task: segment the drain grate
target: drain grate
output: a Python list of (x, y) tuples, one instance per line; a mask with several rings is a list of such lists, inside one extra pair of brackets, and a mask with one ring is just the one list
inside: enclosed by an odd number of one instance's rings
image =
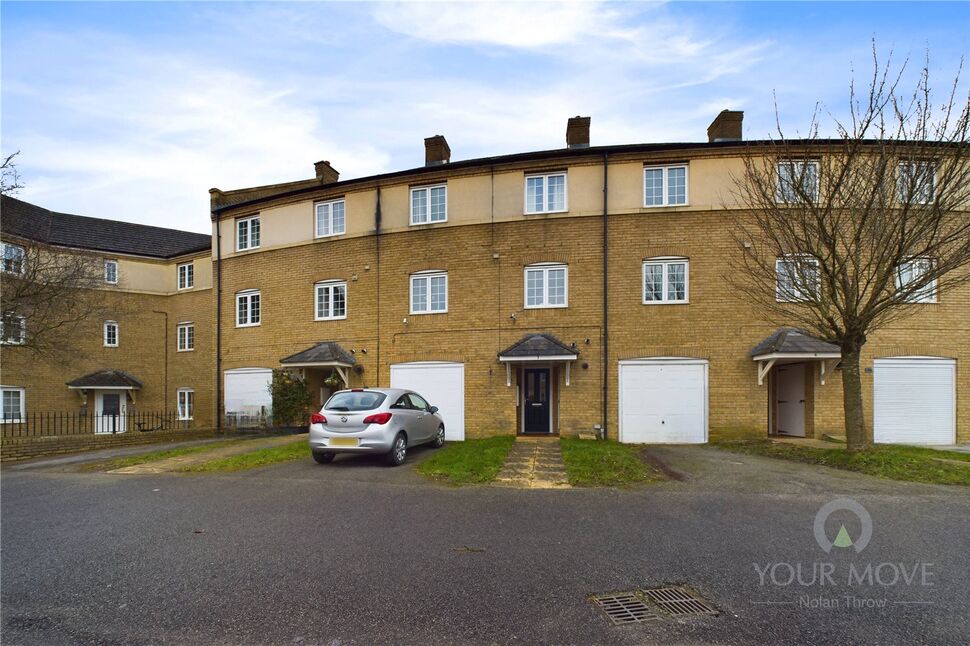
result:
[(675, 617), (703, 615), (717, 615), (718, 611), (709, 603), (695, 594), (681, 587), (664, 587), (662, 588), (646, 589), (641, 591), (660, 608)]
[(592, 597), (593, 601), (602, 609), (613, 623), (618, 625), (648, 621), (661, 619), (644, 601), (634, 593), (625, 592), (620, 593), (597, 595)]

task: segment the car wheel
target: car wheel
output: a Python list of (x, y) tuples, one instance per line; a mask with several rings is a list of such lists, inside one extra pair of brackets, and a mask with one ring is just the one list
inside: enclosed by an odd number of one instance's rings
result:
[(438, 429), (437, 433), (433, 442), (433, 448), (440, 448), (444, 445), (445, 441), (445, 430), (442, 424)]
[(392, 466), (399, 466), (405, 462), (407, 450), (407, 438), (403, 433), (399, 433), (394, 440), (391, 450), (387, 457), (388, 464)]
[(325, 452), (312, 452), (312, 456), (315, 462), (319, 464), (325, 464), (329, 463), (333, 461), (335, 457), (335, 453)]

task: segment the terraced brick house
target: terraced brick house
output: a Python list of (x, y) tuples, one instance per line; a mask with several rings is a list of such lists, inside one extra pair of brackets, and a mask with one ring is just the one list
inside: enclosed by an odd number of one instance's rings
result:
[[(246, 189), (210, 191), (216, 293), (215, 386), (220, 415), (246, 415), (270, 405), (267, 385), (273, 368), (289, 368), (305, 376), (318, 405), (338, 386), (399, 386), (415, 388), (442, 410), (449, 440), (514, 433), (563, 434), (596, 431), (624, 442), (704, 442), (714, 437), (783, 435), (814, 437), (843, 431), (840, 349), (795, 329), (770, 325), (724, 280), (737, 249), (728, 222), (744, 206), (733, 197), (732, 177), (742, 172), (742, 154), (771, 143), (741, 141), (742, 113), (725, 111), (710, 125), (707, 142), (590, 146), (588, 117), (568, 120), (566, 148), (452, 162), (449, 145), (441, 135), (425, 139), (425, 166), (341, 182), (330, 162), (318, 161), (311, 179)], [(920, 311), (871, 335), (863, 356), (865, 404), (878, 441), (970, 442), (970, 374), (960, 366), (970, 358), (970, 293), (966, 288), (912, 304)], [(787, 260), (778, 259), (778, 294), (786, 294)]]
[[(58, 345), (41, 354), (28, 348), (38, 323), (15, 312), (5, 312), (0, 357), (3, 437), (25, 434), (48, 435), (77, 432), (85, 417), (95, 433), (116, 433), (136, 430), (127, 426), (145, 423), (152, 429), (168, 423), (146, 415), (167, 415), (185, 426), (214, 426), (214, 333), (211, 246), (209, 235), (55, 212), (5, 195), (2, 200), (3, 289), (8, 289), (31, 268), (32, 254), (47, 254), (48, 258), (78, 258), (95, 267), (95, 279), (84, 283), (84, 298), (95, 304), (57, 341)], [(27, 418), (34, 424), (29, 432), (23, 427)]]

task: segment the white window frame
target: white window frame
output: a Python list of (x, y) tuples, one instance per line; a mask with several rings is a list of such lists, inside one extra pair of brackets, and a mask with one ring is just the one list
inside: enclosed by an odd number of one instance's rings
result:
[[(524, 214), (529, 215), (534, 214), (557, 213), (563, 213), (568, 212), (568, 173), (565, 171), (559, 171), (548, 173), (529, 173), (524, 176), (523, 193)], [(552, 177), (563, 177), (563, 208), (559, 209), (548, 209), (548, 194), (547, 189), (548, 179)], [(529, 179), (543, 179), (542, 201), (543, 203), (543, 208), (539, 210), (533, 210), (529, 200), (528, 191)]]
[(177, 389), (177, 407), (178, 419), (181, 421), (191, 421), (194, 417), (194, 389), (182, 387)]
[[(103, 324), (103, 347), (119, 347), (120, 341), (120, 327), (117, 321), (111, 320), (106, 320)], [(113, 326), (114, 330), (114, 343), (109, 342), (108, 329)]]
[[(249, 216), (236, 219), (234, 228), (236, 243), (236, 251), (245, 251), (259, 248), (261, 243), (261, 227), (260, 216), (258, 215)], [(240, 245), (240, 230), (245, 225), (246, 231), (246, 246)], [(255, 222), (258, 231), (256, 243), (253, 245), (253, 222)]]
[[(195, 338), (194, 331), (194, 322), (181, 322), (177, 324), (177, 332), (176, 336), (177, 346), (177, 352), (187, 352), (194, 351), (195, 348), (194, 343)], [(190, 337), (191, 335), (191, 343), (189, 343)]]
[[(433, 270), (411, 274), (409, 282), (409, 301), (410, 305), (409, 310), (410, 314), (415, 315), (444, 314), (448, 312), (449, 304), (449, 286), (448, 275), (447, 271)], [(431, 278), (443, 277), (445, 288), (445, 309), (431, 310)], [(426, 282), (425, 292), (426, 300), (425, 304), (427, 309), (416, 310), (414, 300), (414, 283), (420, 280)]]
[[(568, 265), (561, 263), (536, 263), (525, 267), (524, 266), (523, 279), (524, 292), (523, 297), (523, 303), (524, 309), (552, 309), (567, 308), (569, 301), (569, 276)], [(561, 304), (555, 304), (549, 303), (549, 275), (552, 270), (564, 270), (564, 302)], [(542, 285), (543, 291), (541, 304), (528, 304), (528, 280), (530, 272), (542, 272)]]
[(177, 264), (177, 289), (180, 291), (194, 288), (194, 262), (189, 262)]
[[(347, 282), (343, 280), (327, 280), (317, 282), (314, 287), (314, 320), (319, 321), (342, 320), (347, 318), (348, 306), (348, 297)], [(330, 312), (334, 312), (334, 288), (343, 287), (344, 303), (344, 314), (340, 316), (320, 316), (319, 305), (319, 294), (322, 289), (330, 289), (330, 293), (328, 299)]]
[[(643, 189), (642, 191), (644, 208), (658, 208), (676, 206), (689, 206), (689, 189), (690, 179), (689, 164), (683, 164), (655, 165), (644, 166), (643, 171)], [(684, 179), (685, 183), (684, 202), (680, 203), (671, 203), (669, 199), (669, 171), (672, 169), (680, 169), (684, 169)], [(646, 191), (647, 187), (646, 181), (648, 171), (655, 171), (662, 170), (662, 202), (659, 204), (648, 204)]]
[[(104, 259), (104, 282), (107, 284), (117, 285), (119, 281), (119, 264), (117, 260), (109, 259)], [(113, 280), (109, 272), (109, 267), (113, 267)]]
[[(12, 312), (0, 316), (0, 345), (22, 345), (26, 343), (26, 317)], [(4, 323), (4, 319), (19, 321), (19, 335), (15, 338), (9, 336)]]
[[(690, 300), (689, 290), (690, 278), (689, 259), (685, 257), (664, 256), (645, 259), (642, 264), (641, 277), (641, 300), (644, 305), (673, 305), (688, 304)], [(648, 266), (662, 266), (661, 277), (662, 285), (661, 300), (647, 300), (646, 295), (646, 275)], [(671, 265), (684, 264), (684, 299), (671, 299), (669, 292), (669, 270)]]
[[(244, 327), (255, 327), (261, 325), (263, 306), (261, 295), (261, 291), (257, 289), (238, 291), (235, 296), (235, 323), (237, 328)], [(247, 323), (240, 323), (239, 310), (240, 300), (247, 299), (247, 304), (246, 308), (247, 314)], [(258, 297), (259, 304), (258, 321), (252, 322), (253, 317), (252, 298), (254, 296)]]
[(910, 204), (930, 204), (935, 200), (937, 167), (935, 162), (927, 160), (906, 160), (899, 162), (897, 169), (897, 199), (902, 202), (905, 202), (907, 195), (905, 190), (909, 188), (902, 183), (906, 177), (903, 169), (914, 169), (920, 167), (928, 167), (932, 169), (932, 175), (930, 187), (930, 193), (925, 201), (919, 201), (914, 197)]
[[(789, 255), (776, 259), (775, 266), (776, 281), (775, 282), (775, 294), (776, 302), (783, 303), (800, 303), (811, 302), (821, 296), (821, 275), (820, 264), (818, 259), (805, 254), (798, 255)], [(808, 261), (815, 265), (816, 269), (816, 282), (815, 293), (807, 295), (802, 293), (794, 294), (790, 297), (782, 293), (779, 268), (782, 263), (797, 261), (799, 259)]]
[[(930, 304), (937, 303), (937, 280), (935, 279), (925, 287), (922, 293), (914, 293), (904, 302), (914, 304)], [(901, 291), (903, 287), (902, 277), (901, 273), (905, 267), (916, 264), (932, 266), (933, 260), (925, 257), (913, 258), (897, 266), (895, 274), (895, 281), (897, 292)]]
[[(346, 233), (346, 220), (347, 216), (345, 199), (341, 198), (340, 199), (318, 202), (314, 204), (314, 235), (315, 239), (331, 237), (342, 235)], [(335, 230), (333, 223), (333, 207), (338, 204), (342, 205), (343, 209), (343, 220), (342, 225), (339, 231)], [(327, 207), (326, 215), (326, 219), (330, 233), (321, 233), (320, 220), (322, 207)]]
[[(19, 423), (25, 420), (26, 400), (26, 391), (24, 387), (4, 386), (0, 386), (0, 423)], [(19, 395), (19, 410), (17, 419), (6, 417), (3, 406), (3, 395), (7, 392), (17, 392)]]
[[(422, 225), (443, 223), (448, 221), (448, 196), (447, 183), (411, 187), (409, 193), (409, 199), (410, 225)], [(445, 213), (443, 219), (431, 220), (431, 190), (440, 188), (444, 190), (445, 200)], [(426, 204), (427, 211), (425, 215), (425, 220), (417, 220), (414, 208), (414, 194), (418, 192), (426, 192)]]
[[(783, 193), (781, 167), (788, 165), (792, 166), (793, 172), (800, 167), (812, 166), (815, 170), (815, 189), (811, 204), (819, 201), (821, 180), (820, 175), (820, 166), (818, 160), (806, 159), (783, 159), (776, 162), (776, 177), (775, 198), (776, 204), (787, 204), (796, 205), (801, 203), (798, 201), (788, 201)], [(804, 169), (799, 174), (804, 175)]]
[[(16, 275), (23, 275), (25, 269), (26, 249), (19, 245), (8, 243), (0, 243), (0, 271)], [(11, 258), (7, 258), (7, 248), (19, 251), (19, 257), (15, 259)], [(7, 264), (8, 260), (12, 262), (19, 262), (19, 270), (7, 269)]]

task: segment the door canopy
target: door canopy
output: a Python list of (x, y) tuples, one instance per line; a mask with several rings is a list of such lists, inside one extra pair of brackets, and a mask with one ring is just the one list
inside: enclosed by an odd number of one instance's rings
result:
[(752, 360), (758, 363), (758, 385), (762, 385), (765, 377), (777, 361), (820, 361), (820, 383), (824, 385), (827, 370), (831, 370), (827, 363), (832, 363), (832, 368), (841, 358), (840, 348), (836, 345), (815, 337), (800, 329), (789, 327), (781, 327), (752, 349), (750, 353)]
[(564, 343), (551, 334), (545, 333), (538, 333), (527, 335), (498, 354), (499, 361), (506, 364), (507, 380), (507, 386), (511, 386), (511, 363), (540, 362), (564, 362), (566, 367), (565, 378), (565, 386), (570, 385), (570, 370), (571, 362), (577, 360), (579, 353), (575, 348)]

